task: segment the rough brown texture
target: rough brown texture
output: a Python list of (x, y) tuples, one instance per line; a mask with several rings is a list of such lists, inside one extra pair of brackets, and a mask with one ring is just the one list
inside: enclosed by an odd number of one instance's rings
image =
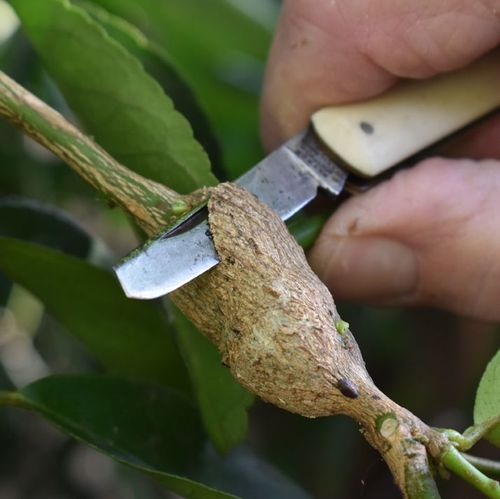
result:
[[(282, 221), (266, 206), (258, 202), (254, 196), (236, 185), (224, 184), (212, 190), (209, 205), (209, 223), (214, 243), (222, 262), (218, 266), (174, 294), (176, 302), (198, 327), (218, 346), (224, 362), (240, 382), (266, 400), (290, 411), (312, 417), (332, 414), (334, 406), (337, 412), (361, 392), (369, 380), (357, 345), (349, 331), (341, 334), (335, 330), (335, 321), (340, 319), (330, 293), (308, 266), (303, 251), (291, 236)], [(350, 398), (340, 391), (350, 392)]]
[[(433, 482), (428, 461), (429, 454), (436, 462), (449, 444), (443, 436), (430, 429), (417, 418), (387, 398), (375, 387), (366, 370), (355, 340), (339, 317), (330, 294), (310, 269), (302, 252), (276, 214), (243, 189), (229, 183), (213, 188), (209, 206), (209, 221), (216, 248), (222, 260), (220, 265), (174, 293), (173, 298), (191, 320), (219, 347), (224, 361), (238, 380), (256, 394), (283, 408), (309, 417), (345, 413), (360, 423), (364, 436), (384, 457), (406, 498), (421, 498), (423, 489)], [(149, 235), (155, 234), (203, 201), (207, 193), (203, 190), (184, 196), (129, 171), (54, 111), (0, 72), (0, 114), (18, 126), (65, 161), (86, 180), (113, 202), (122, 206)], [(439, 493), (426, 490), (425, 498), (437, 498)]]
[(212, 190), (208, 206), (211, 235), (221, 261), (219, 265), (172, 294), (175, 302), (194, 323), (218, 346), (224, 362), (239, 382), (264, 399), (282, 408), (309, 417), (323, 416), (343, 413), (355, 418), (360, 424), (367, 440), (381, 452), (403, 491), (405, 482), (405, 464), (411, 458), (424, 471), (428, 468), (426, 451), (422, 443), (430, 445), (432, 454), (439, 455), (441, 438), (410, 413), (393, 402), (376, 388), (367, 372), (358, 347), (349, 330), (339, 332), (335, 326), (340, 319), (330, 292), (311, 270), (300, 247), (290, 235), (286, 227), (275, 213), (242, 188), (232, 184), (221, 184)]

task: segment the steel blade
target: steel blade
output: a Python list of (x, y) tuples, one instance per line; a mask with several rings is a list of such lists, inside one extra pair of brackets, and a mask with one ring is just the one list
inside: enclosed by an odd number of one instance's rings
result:
[(171, 236), (162, 236), (147, 243), (120, 262), (114, 269), (124, 291), (128, 297), (142, 299), (153, 299), (171, 292), (215, 266), (220, 261), (212, 242), (208, 236), (209, 230), (207, 219), (203, 221), (196, 226), (185, 232)]
[(322, 150), (318, 140), (311, 131), (303, 131), (275, 151), (238, 179), (236, 183), (244, 187), (273, 209), (283, 220), (287, 220), (315, 197), (319, 186), (333, 195), (337, 195), (343, 190), (348, 174), (341, 168)]
[[(320, 187), (337, 196), (342, 191), (348, 174), (335, 164), (322, 150), (312, 132), (307, 131), (299, 134), (272, 153), (236, 181), (240, 185), (252, 193), (278, 213), (282, 220), (286, 220), (312, 200)], [(179, 227), (150, 241), (120, 262), (114, 269), (117, 276), (127, 296), (142, 299), (156, 298), (171, 292), (195, 278), (216, 265), (219, 260), (210, 236), (207, 219), (195, 226), (179, 233)]]

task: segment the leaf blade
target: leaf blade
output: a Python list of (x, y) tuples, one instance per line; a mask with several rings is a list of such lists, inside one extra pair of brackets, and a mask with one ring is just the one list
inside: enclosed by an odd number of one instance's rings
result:
[(63, 253), (30, 243), (0, 236), (0, 268), (14, 281), (25, 287), (40, 299), (51, 313), (97, 357), (105, 366), (113, 372), (141, 378), (175, 387), (186, 392), (189, 384), (183, 364), (172, 337), (166, 328), (161, 312), (155, 303), (127, 300), (111, 273)]
[(110, 35), (124, 47), (127, 51), (140, 60), (145, 70), (158, 81), (166, 93), (173, 101), (176, 109), (187, 118), (193, 130), (195, 138), (199, 141), (209, 156), (214, 171), (219, 178), (224, 178), (220, 148), (216, 138), (213, 133), (207, 117), (201, 107), (194, 93), (184, 79), (166, 51), (159, 45), (151, 41), (137, 28), (124, 19), (110, 13), (98, 5), (86, 0), (77, 0), (76, 4), (81, 7), (95, 19), (106, 31)]
[(211, 173), (207, 155), (193, 137), (191, 127), (185, 118), (174, 109), (172, 102), (164, 93), (159, 84), (146, 73), (138, 60), (130, 54), (83, 11), (66, 0), (48, 0), (41, 2), (30, 0), (11, 0), (21, 20), (23, 27), (47, 68), (58, 84), (69, 104), (98, 142), (114, 157), (135, 171), (181, 192), (189, 192), (204, 185), (211, 185), (217, 182)]
[[(479, 424), (500, 416), (500, 348), (488, 364), (483, 374), (477, 390), (474, 408), (474, 420), (475, 424)], [(495, 445), (500, 447), (500, 423), (489, 431), (485, 438)]]
[(275, 468), (257, 457), (245, 446), (226, 456), (217, 455), (213, 449), (203, 444), (196, 412), (185, 398), (167, 389), (146, 383), (105, 376), (85, 376), (65, 375), (48, 377), (31, 384), (20, 391), (0, 395), (0, 403), (23, 407), (37, 413), (75, 438), (86, 443), (116, 460), (139, 470), (160, 481), (171, 490), (188, 497), (204, 499), (220, 499), (238, 496), (259, 498), (272, 497), (278, 499), (309, 499), (309, 495)]
[(75, 438), (88, 444), (118, 461), (141, 471), (157, 479), (173, 491), (190, 498), (211, 499), (221, 499), (234, 497), (179, 474), (188, 472), (193, 454), (197, 451), (202, 443), (201, 435), (196, 413), (192, 407), (181, 397), (160, 387), (138, 382), (100, 376), (51, 376), (29, 385), (18, 393), (16, 404), (39, 414)]
[[(235, 6), (236, 2), (224, 0), (173, 0), (140, 0), (90, 0), (137, 26), (159, 45), (168, 48), (169, 53), (183, 72), (205, 108), (223, 149), (227, 174), (230, 180), (236, 178), (252, 165), (257, 163), (262, 156), (258, 134), (258, 95), (266, 58), (271, 40), (272, 30), (258, 23)], [(273, 2), (263, 1), (271, 10), (278, 7)], [(272, 22), (274, 15), (270, 12), (267, 18)], [(252, 6), (260, 2), (246, 2)]]

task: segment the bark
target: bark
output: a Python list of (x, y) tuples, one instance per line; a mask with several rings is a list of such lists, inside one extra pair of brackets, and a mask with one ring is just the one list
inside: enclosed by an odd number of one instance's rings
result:
[(106, 197), (126, 210), (148, 235), (154, 235), (186, 214), (209, 194), (209, 226), (221, 263), (207, 273), (173, 293), (172, 298), (193, 322), (218, 346), (223, 360), (238, 381), (262, 398), (287, 410), (309, 417), (347, 414), (358, 422), (367, 441), (381, 452), (405, 496), (409, 498), (438, 497), (427, 456), (437, 461), (449, 445), (445, 437), (431, 429), (408, 411), (398, 406), (377, 389), (367, 372), (355, 339), (339, 316), (330, 293), (308, 266), (304, 254), (275, 213), (241, 188), (229, 183), (183, 196), (164, 186), (144, 178), (126, 169), (57, 113), (0, 72), (0, 114), (16, 125), (63, 160)]
[[(437, 460), (448, 443), (445, 437), (428, 427), (415, 416), (386, 397), (374, 384), (368, 373), (354, 337), (339, 316), (330, 292), (309, 267), (302, 249), (290, 235), (285, 225), (274, 212), (242, 188), (232, 184), (222, 184), (212, 189), (208, 205), (210, 231), (221, 262), (208, 272), (173, 293), (171, 297), (196, 326), (218, 346), (224, 362), (238, 381), (260, 397), (286, 410), (310, 417), (345, 414), (358, 421), (366, 440), (380, 452), (390, 468), (398, 485), (407, 497), (438, 497), (430, 470), (427, 451)], [(425, 489), (427, 496), (420, 494)]]

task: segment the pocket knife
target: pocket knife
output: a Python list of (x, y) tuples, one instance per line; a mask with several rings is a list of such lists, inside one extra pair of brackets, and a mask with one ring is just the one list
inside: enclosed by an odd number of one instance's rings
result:
[[(366, 184), (387, 172), (429, 154), (435, 145), (500, 109), (500, 51), (496, 50), (463, 69), (422, 81), (404, 81), (376, 98), (361, 102), (323, 108), (312, 115), (310, 126), (277, 149), (242, 176), (235, 181), (276, 211), (282, 220), (286, 220), (316, 197), (319, 189), (335, 196), (361, 182)], [(114, 270), (127, 297), (142, 299), (153, 299), (171, 292), (218, 264), (219, 259), (211, 239), (205, 210), (150, 240), (119, 262)]]

